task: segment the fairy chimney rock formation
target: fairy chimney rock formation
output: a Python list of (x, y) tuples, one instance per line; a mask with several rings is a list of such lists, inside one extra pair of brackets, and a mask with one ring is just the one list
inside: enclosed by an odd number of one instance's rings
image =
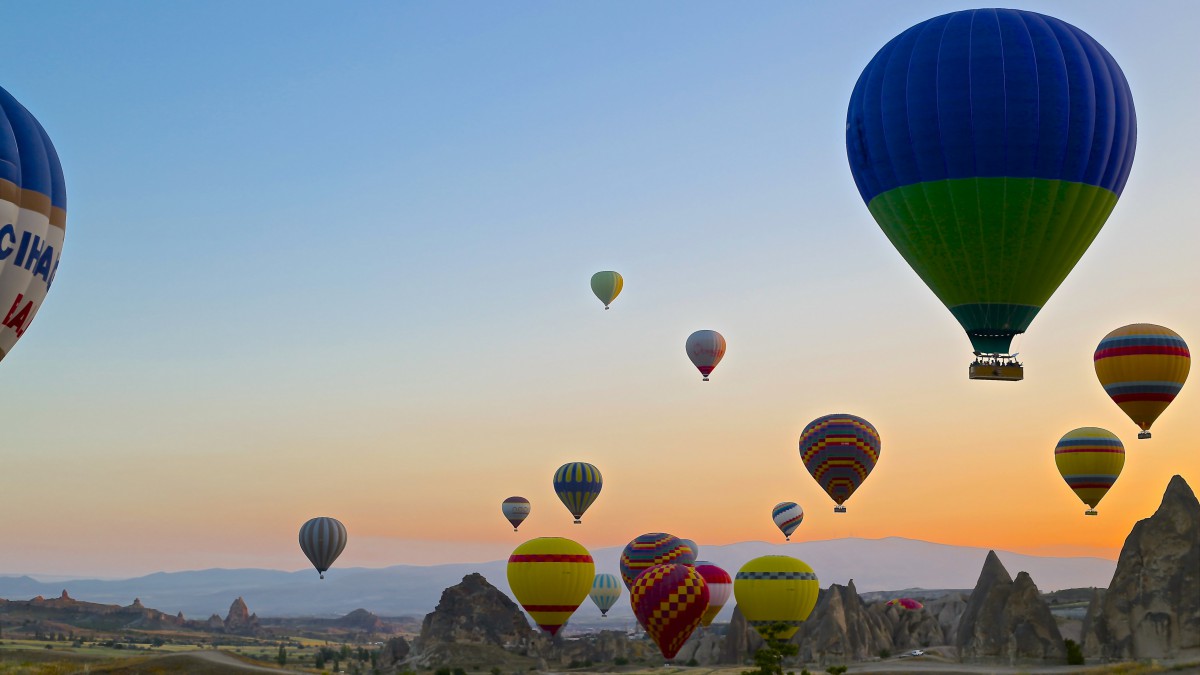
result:
[(1158, 510), (1150, 517), (1137, 522), (1122, 547), (1113, 578), (1107, 591), (1094, 597), (1083, 627), (1084, 652), (1086, 656), (1115, 660), (1172, 658), (1200, 649), (1200, 501), (1182, 477), (1176, 474), (1169, 482)]
[(1033, 659), (1065, 659), (1066, 654), (1063, 640), (1053, 616), (1028, 573), (1022, 572), (1013, 580), (993, 550), (989, 551), (976, 586), (968, 599), (967, 606), (959, 622), (955, 642), (962, 660), (1005, 660), (1010, 663)]

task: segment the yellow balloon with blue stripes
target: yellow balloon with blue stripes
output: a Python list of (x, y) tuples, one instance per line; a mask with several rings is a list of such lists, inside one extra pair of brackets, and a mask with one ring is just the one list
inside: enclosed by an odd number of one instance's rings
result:
[(803, 561), (789, 556), (769, 555), (753, 559), (745, 564), (735, 575), (733, 590), (737, 605), (749, 624), (766, 638), (765, 631), (777, 624), (783, 624), (786, 628), (775, 635), (780, 639), (790, 639), (809, 616), (815, 606), (819, 590), (819, 582), (813, 569)]
[(554, 474), (553, 487), (557, 495), (574, 517), (575, 524), (580, 524), (582, 516), (599, 495), (603, 485), (603, 480), (599, 471), (595, 466), (585, 462), (571, 462), (560, 467)]
[(1116, 435), (1104, 429), (1095, 427), (1082, 427), (1069, 432), (1060, 439), (1054, 451), (1055, 462), (1060, 473), (1068, 485), (1083, 502), (1090, 507), (1084, 515), (1097, 515), (1096, 507), (1116, 481), (1124, 465), (1125, 453), (1122, 443)]

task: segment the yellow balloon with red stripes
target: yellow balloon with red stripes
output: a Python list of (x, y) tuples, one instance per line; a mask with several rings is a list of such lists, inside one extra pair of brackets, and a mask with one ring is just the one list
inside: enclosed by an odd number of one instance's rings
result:
[(537, 625), (551, 635), (555, 635), (589, 594), (595, 574), (593, 559), (585, 547), (569, 539), (558, 537), (541, 537), (522, 543), (510, 556), (507, 567), (507, 576), (509, 585), (519, 604), (526, 610)]
[(1110, 431), (1095, 427), (1083, 427), (1071, 431), (1062, 437), (1055, 448), (1054, 455), (1057, 468), (1068, 485), (1083, 502), (1090, 507), (1084, 515), (1097, 515), (1096, 507), (1117, 480), (1125, 462), (1125, 451), (1119, 438)]
[(786, 628), (775, 636), (780, 639), (790, 639), (808, 617), (815, 606), (819, 590), (819, 582), (812, 568), (801, 560), (789, 556), (769, 555), (753, 559), (745, 564), (737, 573), (734, 580), (734, 594), (738, 607), (749, 624), (762, 634), (776, 624), (783, 624)]

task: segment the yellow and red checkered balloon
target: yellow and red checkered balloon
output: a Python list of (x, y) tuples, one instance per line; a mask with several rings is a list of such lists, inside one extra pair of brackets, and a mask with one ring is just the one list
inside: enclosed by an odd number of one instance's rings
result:
[(666, 659), (672, 659), (700, 623), (709, 601), (709, 592), (702, 575), (691, 566), (680, 564), (666, 564), (653, 567), (641, 573), (637, 578), (631, 590), (631, 602), (633, 610), (639, 622), (658, 646)]

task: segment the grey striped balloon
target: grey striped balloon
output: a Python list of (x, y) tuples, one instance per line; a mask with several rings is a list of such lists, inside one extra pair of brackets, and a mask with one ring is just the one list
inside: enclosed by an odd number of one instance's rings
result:
[(317, 517), (308, 521), (300, 528), (299, 541), (302, 550), (320, 574), (321, 579), (346, 546), (347, 540), (347, 531), (344, 525), (336, 519), (327, 517)]

